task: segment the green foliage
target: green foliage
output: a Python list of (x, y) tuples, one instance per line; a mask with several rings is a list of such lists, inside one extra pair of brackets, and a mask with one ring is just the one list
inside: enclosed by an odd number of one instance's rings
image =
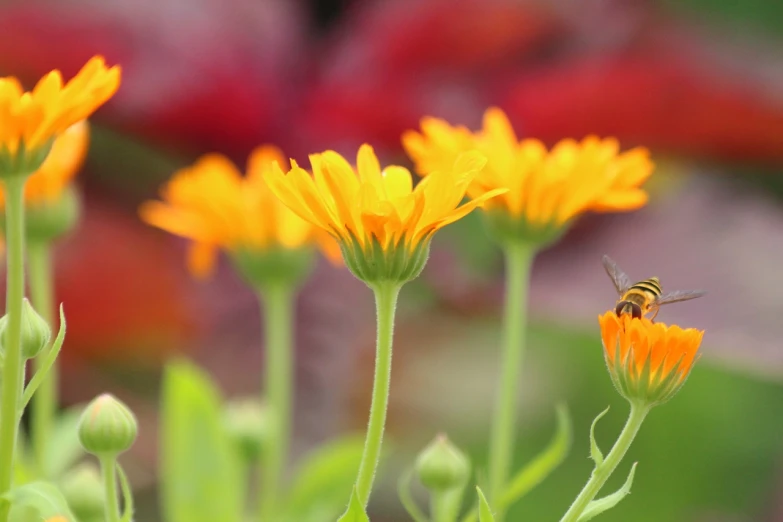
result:
[(178, 362), (168, 366), (164, 377), (162, 403), (161, 464), (161, 486), (163, 510), (167, 522), (238, 522), (242, 519), (244, 482), (241, 477), (238, 457), (222, 424), (221, 402), (217, 391), (208, 377), (196, 367), (186, 362)]
[(479, 522), (493, 522), (495, 520), (490, 507), (480, 487), (476, 487), (479, 500)]
[(590, 427), (590, 451), (591, 459), (595, 462), (596, 467), (601, 465), (603, 461), (604, 457), (599, 447), (595, 438), (595, 428), (598, 422), (602, 417), (608, 413), (610, 407), (608, 407), (597, 415), (593, 421)]
[(414, 522), (428, 522), (427, 518), (415, 502), (410, 491), (411, 483), (414, 476), (414, 468), (410, 468), (406, 472), (402, 474), (398, 483), (398, 495), (401, 503)]
[(37, 522), (41, 520), (59, 515), (64, 516), (70, 520), (75, 520), (65, 499), (56, 486), (47, 482), (33, 482), (12, 489), (3, 496), (3, 500), (10, 502), (11, 506), (9, 522)]
[(557, 410), (557, 430), (549, 445), (528, 464), (515, 474), (506, 487), (499, 501), (500, 506), (504, 509), (518, 500), (539, 484), (556, 468), (563, 462), (570, 449), (572, 441), (572, 427), (569, 413), (565, 405), (558, 405)]
[(358, 498), (356, 488), (354, 488), (352, 493), (347, 511), (339, 518), (337, 522), (371, 522)]
[(44, 475), (50, 477), (59, 477), (73, 465), (84, 453), (77, 436), (77, 426), (83, 407), (74, 407), (63, 412), (55, 418), (52, 431), (48, 436), (47, 451), (45, 458), (45, 466)]
[(300, 465), (287, 497), (286, 508), (286, 520), (293, 522), (320, 522), (326, 520), (333, 520), (345, 506), (345, 500), (351, 492), (362, 455), (364, 439), (358, 435), (336, 439), (321, 446), (311, 452)]
[(614, 493), (600, 499), (594, 500), (589, 503), (578, 520), (580, 522), (585, 522), (610, 509), (619, 503), (623, 498), (629, 494), (635, 473), (637, 464), (634, 463), (626, 480), (622, 487)]

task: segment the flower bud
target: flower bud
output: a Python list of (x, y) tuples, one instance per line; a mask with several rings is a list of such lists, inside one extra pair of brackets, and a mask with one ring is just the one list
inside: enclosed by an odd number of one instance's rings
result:
[(68, 185), (57, 195), (56, 199), (39, 201), (27, 204), (25, 226), (27, 238), (31, 241), (51, 241), (61, 237), (73, 230), (79, 219), (81, 212), (81, 202), (78, 192), (72, 185)]
[(440, 434), (419, 455), (416, 462), (416, 469), (420, 481), (427, 489), (435, 491), (444, 491), (463, 486), (469, 478), (471, 467), (469, 460), (458, 448), (451, 443), (445, 435)]
[[(51, 329), (44, 319), (34, 310), (28, 299), (23, 299), (21, 327), (21, 340), (22, 354), (25, 359), (31, 359), (37, 356), (48, 344), (51, 337)], [(0, 319), (0, 340), (2, 340), (3, 353), (5, 352), (8, 318), (7, 314)]]
[(252, 398), (244, 398), (229, 402), (224, 413), (224, 426), (244, 459), (254, 461), (259, 457), (265, 446), (270, 434), (270, 425), (271, 419), (266, 408), (256, 400)]
[(138, 428), (136, 418), (127, 406), (110, 394), (102, 394), (89, 403), (84, 411), (78, 425), (78, 435), (81, 444), (86, 451), (97, 456), (115, 456), (128, 450), (136, 440)]
[(93, 462), (84, 462), (67, 472), (60, 482), (60, 488), (73, 513), (80, 520), (102, 520), (104, 515), (105, 492), (98, 467)]

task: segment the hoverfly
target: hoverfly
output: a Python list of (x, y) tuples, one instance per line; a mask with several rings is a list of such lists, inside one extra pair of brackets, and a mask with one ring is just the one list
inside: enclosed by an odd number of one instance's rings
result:
[(607, 273), (612, 280), (620, 298), (617, 302), (615, 312), (618, 316), (624, 313), (629, 313), (634, 318), (640, 318), (653, 311), (651, 322), (656, 317), (661, 305), (693, 299), (703, 296), (706, 292), (700, 291), (675, 291), (663, 293), (659, 278), (653, 277), (632, 284), (629, 276), (619, 268), (617, 264), (610, 258), (604, 254), (602, 261)]

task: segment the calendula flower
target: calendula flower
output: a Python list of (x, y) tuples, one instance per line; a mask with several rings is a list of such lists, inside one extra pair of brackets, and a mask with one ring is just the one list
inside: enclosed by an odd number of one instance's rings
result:
[(74, 124), (87, 118), (117, 91), (120, 81), (120, 69), (117, 65), (107, 69), (103, 57), (97, 56), (89, 61), (74, 78), (64, 85), (60, 71), (51, 71), (38, 82), (32, 91), (25, 92), (15, 77), (0, 78), (0, 176), (19, 175), (29, 175), (36, 171), (46, 157), (54, 139)]
[(652, 174), (653, 166), (646, 149), (637, 148), (621, 153), (617, 140), (612, 138), (600, 139), (591, 135), (580, 142), (570, 139), (561, 140), (550, 151), (540, 141), (533, 139), (518, 139), (506, 115), (497, 107), (485, 111), (482, 130), (473, 133), (463, 126), (452, 126), (443, 120), (427, 117), (421, 121), (421, 132), (409, 131), (402, 136), (403, 146), (414, 162), (418, 173), (424, 175), (433, 170), (440, 170), (463, 151), (476, 149), (488, 158), (487, 165), (468, 187), (468, 195), (475, 198), (486, 192), (500, 188), (508, 189), (503, 195), (489, 201), (485, 207), (503, 237), (519, 237), (537, 242), (547, 242), (558, 236), (569, 222), (586, 212), (623, 212), (640, 208), (648, 201), (647, 193), (639, 186)]
[(367, 282), (392, 281), (402, 283), (417, 277), (426, 262), (431, 238), (437, 230), (463, 217), (475, 208), (501, 193), (504, 189), (488, 191), (461, 205), (467, 189), (485, 163), (484, 157), (475, 151), (459, 155), (447, 170), (431, 173), (414, 188), (410, 172), (403, 167), (391, 166), (382, 169), (372, 148), (366, 144), (359, 149), (356, 169), (334, 150), (310, 156), (313, 176), (294, 163), (286, 175), (278, 166), (266, 173), (269, 186), (282, 202), (303, 218), (332, 235), (339, 243), (346, 263), (356, 276)]
[(188, 268), (196, 277), (206, 277), (213, 269), (219, 248), (226, 251), (238, 262), (268, 260), (267, 254), (282, 254), (303, 249), (319, 241), (328, 257), (340, 256), (335, 244), (277, 200), (267, 186), (264, 175), (276, 164), (286, 164), (284, 155), (274, 146), (262, 146), (255, 149), (248, 160), (247, 175), (243, 176), (229, 159), (219, 154), (209, 154), (202, 157), (194, 164), (177, 172), (161, 191), (162, 201), (150, 201), (143, 204), (139, 212), (145, 222), (179, 236), (192, 240), (187, 259)]
[(605, 359), (609, 372), (617, 390), (630, 401), (639, 401), (650, 405), (664, 402), (672, 397), (682, 386), (689, 374), (696, 359), (704, 332), (700, 330), (653, 322), (646, 318), (632, 318), (626, 313), (618, 317), (612, 310), (599, 317)]
[[(51, 240), (61, 236), (73, 228), (79, 215), (80, 205), (78, 196), (71, 182), (82, 165), (86, 155), (89, 139), (89, 126), (84, 120), (73, 125), (58, 136), (44, 162), (26, 181), (24, 189), (24, 198), (26, 210), (25, 228), (29, 239)], [(0, 185), (0, 210), (5, 206), (5, 190)]]

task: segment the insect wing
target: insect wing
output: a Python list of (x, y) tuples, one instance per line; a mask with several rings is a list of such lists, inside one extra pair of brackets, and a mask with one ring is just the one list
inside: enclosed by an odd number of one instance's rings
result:
[(673, 291), (660, 295), (653, 303), (658, 306), (666, 304), (684, 301), (697, 298), (703, 296), (707, 292), (701, 291)]
[(617, 291), (621, 295), (625, 293), (631, 285), (631, 281), (628, 275), (624, 272), (619, 267), (612, 259), (605, 255), (603, 255), (602, 262), (607, 273), (612, 280)]

